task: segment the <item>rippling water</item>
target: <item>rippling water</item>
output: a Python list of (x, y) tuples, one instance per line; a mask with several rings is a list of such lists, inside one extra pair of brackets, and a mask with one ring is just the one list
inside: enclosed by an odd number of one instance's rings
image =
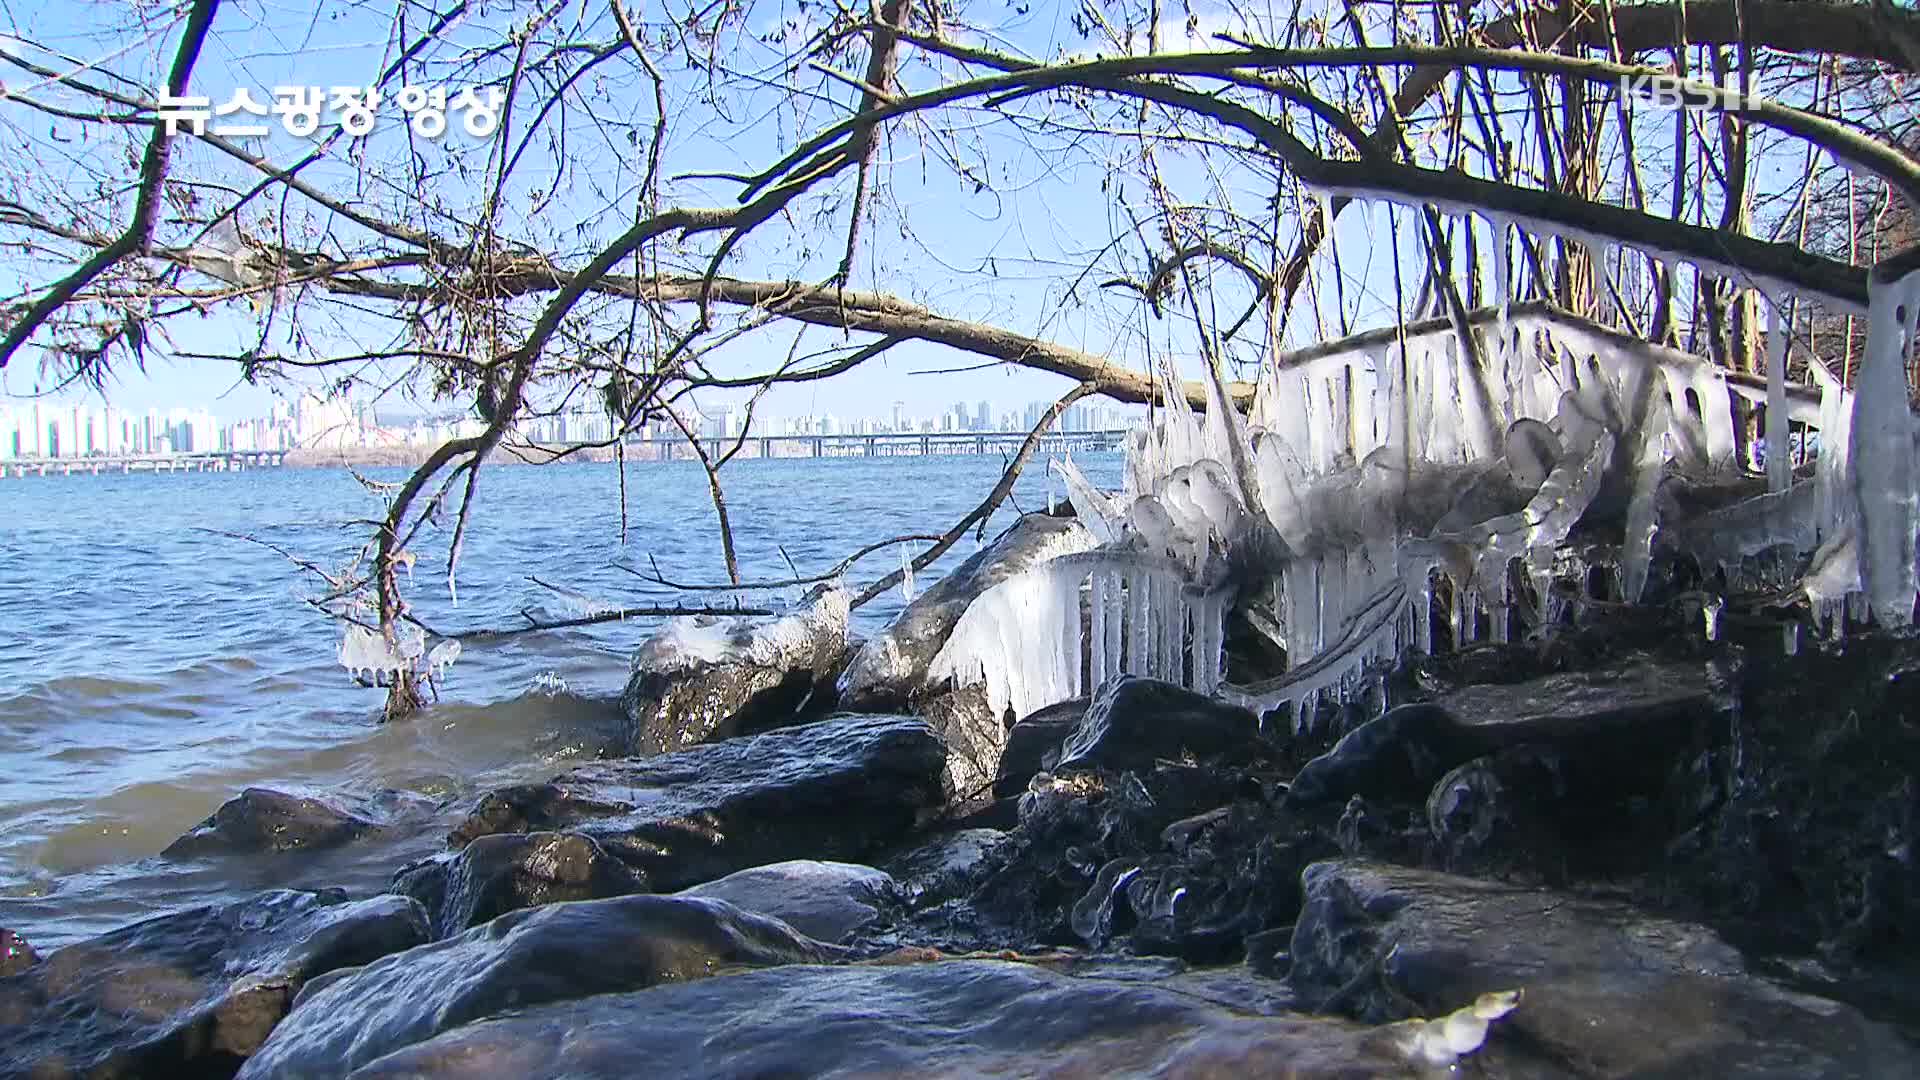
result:
[[(395, 867), (441, 847), (446, 822), (479, 785), (550, 775), (564, 762), (601, 751), (618, 727), (609, 699), (623, 684), (629, 651), (651, 624), (619, 624), (470, 643), (437, 704), (404, 724), (378, 725), (379, 692), (355, 687), (333, 660), (338, 629), (303, 601), (323, 589), (276, 552), (217, 533), (245, 533), (331, 569), (350, 561), (382, 506), (343, 470), (267, 470), (244, 473), (25, 478), (0, 481), (0, 851), (0, 921), (44, 948), (103, 931), (135, 918), (282, 884), (379, 892)], [(410, 597), (423, 618), (441, 631), (516, 624), (521, 608), (554, 603), (529, 575), (623, 605), (665, 601), (670, 594), (615, 566), (656, 561), (662, 575), (681, 582), (725, 579), (705, 477), (693, 463), (639, 464), (629, 469), (629, 537), (620, 545), (616, 468), (592, 463), (488, 468), (462, 559), (458, 609), (450, 604), (444, 582), (445, 534), (422, 546)], [(941, 532), (985, 496), (1003, 467), (998, 457), (737, 461), (723, 473), (744, 577), (772, 579), (824, 570), (858, 546), (897, 534)], [(381, 837), (328, 853), (170, 862), (156, 853), (247, 785), (375, 798), (394, 826)], [(1045, 504), (1049, 485), (1035, 466), (1017, 487), (1013, 502), (1029, 510)], [(856, 631), (871, 631), (899, 610), (898, 591), (856, 613)], [(849, 576), (859, 584), (898, 566), (892, 549), (869, 558)], [(1117, 483), (1119, 457), (1097, 456), (1082, 464), (1096, 482)], [(973, 548), (969, 539), (920, 580), (929, 583)], [(373, 471), (374, 479), (399, 480), (401, 470)], [(988, 537), (1012, 520), (1004, 506)]]

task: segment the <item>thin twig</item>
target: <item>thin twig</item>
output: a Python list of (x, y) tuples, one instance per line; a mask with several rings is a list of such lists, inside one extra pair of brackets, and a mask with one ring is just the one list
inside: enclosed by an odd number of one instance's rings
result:
[[(984, 523), (1012, 491), (1016, 481), (1046, 433), (1067, 408), (1100, 388), (1098, 383), (1090, 381), (1079, 384), (1054, 403), (1029, 433), (1012, 461), (985, 500), (936, 540), (928, 550), (913, 560), (911, 567), (917, 573), (938, 560), (975, 523)], [(904, 579), (904, 571), (895, 570), (869, 586), (852, 601), (851, 607), (858, 608), (890, 590)]]

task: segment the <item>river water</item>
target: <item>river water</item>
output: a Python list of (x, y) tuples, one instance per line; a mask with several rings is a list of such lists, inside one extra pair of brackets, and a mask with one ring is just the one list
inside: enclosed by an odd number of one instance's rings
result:
[[(304, 602), (325, 587), (269, 548), (219, 534), (242, 533), (332, 570), (350, 561), (383, 505), (344, 469), (277, 469), (239, 473), (25, 478), (0, 481), (0, 921), (44, 950), (150, 915), (273, 887), (343, 887), (356, 894), (379, 892), (398, 865), (442, 848), (446, 826), (480, 787), (545, 777), (612, 744), (619, 722), (610, 700), (623, 685), (630, 651), (653, 624), (639, 621), (469, 643), (434, 706), (402, 724), (378, 724), (380, 692), (356, 687), (334, 660), (339, 628)], [(680, 582), (725, 580), (704, 474), (692, 463), (641, 463), (628, 468), (629, 537), (620, 543), (617, 469), (612, 464), (489, 467), (462, 556), (457, 609), (445, 589), (445, 532), (422, 544), (409, 595), (420, 615), (440, 631), (517, 624), (521, 608), (557, 604), (529, 575), (620, 605), (672, 602), (673, 594), (617, 567), (623, 561)], [(736, 461), (722, 473), (744, 577), (766, 581), (825, 570), (858, 546), (898, 534), (942, 532), (986, 495), (1005, 464), (997, 456)], [(157, 853), (242, 789), (256, 785), (370, 801), (394, 827), (333, 852), (170, 861)], [(1012, 503), (1030, 511), (1046, 504), (1049, 486), (1037, 461), (1018, 484)], [(870, 632), (900, 610), (898, 590), (855, 613), (855, 632)], [(856, 586), (899, 566), (896, 549), (866, 559), (848, 577)], [(1081, 463), (1096, 484), (1118, 483), (1120, 457), (1101, 454)], [(971, 537), (919, 579), (925, 586), (974, 549)], [(989, 539), (1015, 516), (1005, 505), (988, 528)], [(400, 480), (404, 470), (373, 470), (371, 479)]]

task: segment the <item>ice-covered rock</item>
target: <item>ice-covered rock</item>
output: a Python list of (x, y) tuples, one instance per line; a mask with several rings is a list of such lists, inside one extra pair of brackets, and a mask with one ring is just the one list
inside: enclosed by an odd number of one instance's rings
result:
[(763, 730), (800, 719), (805, 706), (831, 696), (832, 682), (846, 653), (849, 595), (837, 586), (817, 594), (808, 605), (783, 616), (767, 619), (692, 616), (675, 619), (637, 649), (621, 704), (628, 718), (628, 753), (640, 755), (670, 752), (707, 741)]

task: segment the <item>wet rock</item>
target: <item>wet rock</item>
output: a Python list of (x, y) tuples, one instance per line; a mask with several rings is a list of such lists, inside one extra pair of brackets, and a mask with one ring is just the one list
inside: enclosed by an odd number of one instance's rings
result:
[(988, 546), (967, 559), (953, 571), (913, 600), (885, 631), (867, 640), (855, 653), (839, 683), (843, 707), (864, 711), (903, 710), (925, 695), (928, 668), (967, 607), (984, 591), (1038, 564), (1061, 555), (1088, 550), (1095, 546), (1091, 533), (1076, 521), (1029, 513)]
[(347, 843), (379, 828), (378, 821), (355, 814), (327, 800), (255, 787), (226, 802), (201, 824), (169, 845), (161, 854), (167, 858), (194, 858), (209, 855), (268, 853), (322, 849)]
[(1428, 703), (1403, 705), (1345, 735), (1329, 752), (1305, 764), (1292, 782), (1288, 798), (1290, 805), (1346, 801), (1351, 795), (1421, 802), (1445, 772), (1474, 758), (1528, 743), (1552, 748), (1570, 765), (1569, 780), (1583, 772), (1614, 793), (1658, 791), (1672, 763), (1724, 725), (1729, 703), (1704, 666), (1696, 664), (1654, 664), (1641, 659), (1594, 670), (1555, 674), (1519, 684), (1467, 686)]
[(229, 905), (202, 908), (148, 920), (54, 952), (26, 970), (0, 978), (0, 1075), (55, 1079), (66, 1077), (230, 1077), (268, 1037), (306, 981), (334, 969), (367, 963), (427, 940), (427, 920), (418, 903), (394, 895), (347, 903), (341, 894), (277, 891)]
[(1442, 1012), (1487, 991), (1520, 989), (1525, 997), (1502, 1029), (1564, 1076), (1685, 1078), (1702, 1075), (1776, 1077), (1920, 1075), (1920, 1056), (1889, 1030), (1842, 1004), (1791, 992), (1747, 972), (1740, 954), (1705, 927), (1645, 915), (1623, 904), (1364, 861), (1315, 863), (1302, 877), (1307, 899), (1292, 939), (1290, 982), (1301, 1000), (1374, 1022)]
[(1474, 869), (1497, 872), (1523, 866), (1543, 871), (1551, 881), (1565, 881), (1571, 871), (1600, 872), (1600, 856), (1612, 852), (1627, 860), (1648, 854), (1642, 841), (1658, 846), (1659, 836), (1647, 836), (1627, 812), (1618, 812), (1605, 792), (1575, 792), (1570, 786), (1566, 761), (1549, 748), (1527, 745), (1469, 761), (1446, 774), (1434, 785), (1424, 808), (1434, 856), (1441, 865), (1453, 870)]
[(10, 929), (0, 928), (0, 977), (14, 975), (37, 963), (40, 958), (30, 943)]
[(590, 836), (609, 853), (645, 875), (656, 891), (672, 891), (750, 867), (797, 857), (860, 860), (902, 837), (943, 800), (944, 747), (924, 722), (905, 716), (843, 716), (647, 759), (598, 762), (576, 768), (547, 783), (509, 787), (487, 794), (451, 835), (456, 845), (493, 833), (567, 830)]
[[(986, 858), (986, 870), (967, 902), (985, 922), (1021, 948), (1037, 944), (1101, 948), (1123, 942), (1137, 952), (1178, 956), (1201, 964), (1237, 958), (1246, 937), (1290, 922), (1299, 905), (1299, 872), (1308, 862), (1334, 852), (1330, 843), (1312, 828), (1278, 814), (1265, 797), (1262, 782), (1244, 771), (1220, 766), (1164, 764), (1145, 773), (1099, 772), (1036, 776), (1021, 801), (1020, 825)], [(938, 931), (951, 941), (967, 941), (965, 926), (939, 926)]]
[(900, 906), (900, 886), (887, 873), (869, 866), (812, 860), (797, 860), (746, 869), (674, 894), (683, 897), (703, 897), (726, 901), (741, 909), (780, 919), (803, 934), (820, 941), (843, 945), (860, 932), (881, 922)]
[[(564, 1011), (589, 1009), (595, 997), (666, 983), (702, 979), (724, 966), (826, 962), (840, 955), (833, 947), (806, 938), (777, 920), (745, 912), (719, 900), (642, 895), (515, 911), (451, 938), (377, 960), (311, 994), (239, 1074), (251, 1078), (342, 1075), (377, 1058), (488, 1016), (557, 1002)], [(466, 1075), (520, 1075), (481, 1068)], [(683, 1027), (665, 1036), (671, 1041), (688, 1038)], [(627, 1057), (628, 1076), (642, 1057)]]
[(989, 856), (1008, 840), (1008, 834), (1004, 829), (968, 828), (940, 834), (886, 861), (883, 866), (900, 884), (908, 903), (915, 904), (956, 897), (970, 891), (985, 870)]
[(1055, 772), (1095, 768), (1112, 770), (1149, 769), (1159, 760), (1228, 759), (1243, 765), (1272, 757), (1269, 748), (1259, 736), (1259, 719), (1249, 710), (1214, 700), (1168, 682), (1122, 675), (1099, 687), (1080, 722), (1063, 743)]
[(1908, 636), (1854, 633), (1843, 643), (1807, 647), (1790, 660), (1773, 651), (1735, 655), (1725, 664), (1738, 688), (1741, 705), (1730, 738), (1677, 767), (1673, 804), (1689, 812), (1687, 830), (1667, 850), (1668, 867), (1722, 924), (1773, 952), (1818, 952), (1834, 963), (1889, 966), (1886, 979), (1911, 983), (1920, 955), (1920, 823), (1920, 643)]
[(1053, 771), (1058, 765), (1062, 744), (1078, 728), (1090, 705), (1091, 698), (1078, 698), (1045, 707), (1018, 721), (1008, 733), (998, 763), (993, 784), (993, 794), (996, 799), (1016, 798), (1026, 790), (1031, 779), (1036, 773)]
[(644, 1061), (649, 1075), (727, 1077), (784, 1076), (1287, 1076), (1305, 1079), (1418, 1076), (1373, 1030), (1328, 1017), (1255, 1017), (1176, 991), (1110, 979), (1080, 979), (1031, 965), (985, 960), (950, 960), (930, 963), (846, 968), (788, 967), (534, 1008), (455, 1030), (361, 1068), (353, 1078), (498, 1076), (626, 1079)]
[(628, 721), (627, 752), (637, 757), (678, 751), (697, 744), (761, 731), (801, 720), (803, 708), (833, 699), (832, 683), (847, 652), (848, 594), (836, 587), (817, 594), (808, 607), (782, 618), (757, 620), (692, 617), (676, 620), (636, 650), (631, 677), (620, 700)]
[(540, 832), (525, 834), (499, 834), (477, 837), (454, 855), (440, 857), (402, 870), (396, 877), (392, 891), (419, 900), (431, 914), (435, 938), (445, 938), (514, 910), (565, 901), (599, 899), (649, 891), (645, 875), (606, 853), (591, 837), (568, 833)]
[(1006, 717), (993, 712), (982, 685), (952, 688), (944, 686), (915, 694), (906, 710), (926, 721), (949, 748), (945, 781), (956, 801), (966, 802), (987, 794), (992, 787), (1009, 734), (1010, 709)]

